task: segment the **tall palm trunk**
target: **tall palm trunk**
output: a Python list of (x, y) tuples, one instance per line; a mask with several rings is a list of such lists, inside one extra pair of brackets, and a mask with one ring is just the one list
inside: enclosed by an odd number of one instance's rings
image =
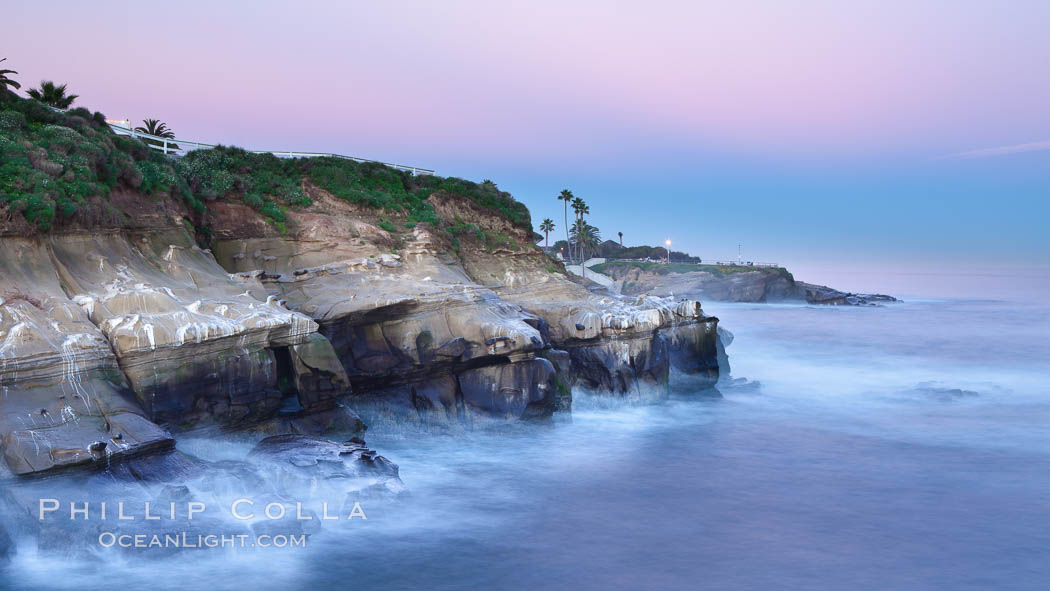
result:
[(584, 246), (582, 240), (578, 240), (579, 245), (580, 255), (581, 277), (586, 278), (586, 268), (584, 264), (586, 260), (584, 257)]
[[(571, 258), (571, 244), (569, 238), (569, 228), (567, 222), (567, 218), (568, 200), (566, 199), (562, 201), (564, 201), (564, 220), (566, 236), (566, 252), (567, 256)], [(571, 263), (571, 259), (569, 262)]]

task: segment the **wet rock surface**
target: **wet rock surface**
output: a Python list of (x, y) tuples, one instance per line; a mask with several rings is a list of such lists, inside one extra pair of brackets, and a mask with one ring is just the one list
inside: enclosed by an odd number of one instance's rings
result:
[(262, 439), (251, 452), (249, 458), (258, 462), (266, 462), (276, 467), (278, 476), (276, 483), (279, 491), (285, 489), (290, 482), (293, 488), (298, 482), (334, 482), (339, 490), (349, 494), (359, 491), (367, 491), (371, 495), (381, 490), (395, 496), (406, 491), (400, 479), (397, 465), (367, 447), (363, 439), (355, 438), (341, 443), (304, 435), (278, 435)]
[(174, 444), (167, 431), (148, 420), (130, 388), (104, 335), (63, 291), (63, 283), (44, 245), (27, 239), (7, 238), (0, 240), (0, 378), (0, 443), (7, 466), (14, 474), (26, 474), (79, 465), (104, 462), (116, 456), (169, 448)]
[(33, 240), (7, 236), (0, 239), (0, 389), (0, 430), (6, 467), (16, 475), (74, 466), (103, 466), (120, 457), (164, 452), (174, 445), (173, 432), (210, 425), (276, 434), (361, 433), (369, 420), (411, 423), (426, 429), (459, 430), (516, 421), (549, 422), (556, 412), (570, 412), (573, 386), (619, 395), (661, 394), (673, 371), (713, 384), (722, 358), (715, 318), (705, 316), (698, 301), (653, 297), (624, 297), (586, 288), (552, 267), (549, 258), (531, 247), (531, 234), (471, 202), (443, 195), (432, 200), (441, 217), (473, 223), (501, 236), (498, 248), (468, 241), (457, 247), (446, 234), (425, 224), (392, 234), (349, 204), (314, 190), (315, 207), (289, 212), (287, 233), (265, 224), (244, 224), (257, 215), (249, 208), (228, 202), (214, 207), (212, 250), (198, 248), (177, 216), (106, 233), (57, 235)]

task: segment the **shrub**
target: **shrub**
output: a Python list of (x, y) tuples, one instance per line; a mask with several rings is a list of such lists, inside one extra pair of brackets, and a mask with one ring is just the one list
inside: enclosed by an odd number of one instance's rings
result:
[(21, 113), (14, 111), (0, 111), (0, 130), (6, 130), (19, 131), (25, 129), (27, 126), (27, 122), (25, 116)]
[(50, 229), (57, 215), (64, 218), (72, 216), (87, 197), (106, 196), (119, 184), (148, 193), (168, 189), (176, 185), (174, 172), (169, 162), (161, 156), (152, 153), (139, 142), (115, 136), (105, 123), (103, 114), (76, 109), (66, 113), (55, 112), (34, 101), (15, 98), (4, 102), (0, 114), (0, 203), (6, 203), (40, 229)]
[[(237, 148), (220, 146), (209, 150), (197, 150), (174, 162), (139, 140), (115, 135), (106, 124), (104, 114), (79, 108), (64, 113), (56, 112), (37, 102), (11, 95), (0, 103), (0, 204), (9, 204), (40, 228), (50, 227), (56, 212), (67, 218), (87, 197), (106, 196), (120, 185), (148, 194), (167, 193), (182, 198), (196, 214), (207, 211), (206, 201), (240, 196), (263, 216), (283, 229), (286, 208), (309, 207), (313, 202), (301, 186), (305, 179), (338, 198), (354, 204), (404, 215), (404, 226), (410, 229), (423, 222), (437, 227), (443, 224), (429, 198), (438, 191), (465, 197), (509, 219), (513, 224), (532, 230), (528, 209), (490, 181), (475, 183), (463, 179), (432, 176), (416, 176), (373, 162), (360, 162), (334, 157), (283, 159), (270, 154), (256, 154)], [(464, 227), (461, 231), (473, 233), (477, 239), (489, 243), (481, 229)], [(392, 223), (379, 224), (389, 231), (397, 231)]]

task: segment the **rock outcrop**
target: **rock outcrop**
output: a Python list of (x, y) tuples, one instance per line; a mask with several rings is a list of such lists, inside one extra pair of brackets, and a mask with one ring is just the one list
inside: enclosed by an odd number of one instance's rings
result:
[(715, 266), (694, 266), (700, 270), (692, 271), (688, 265), (653, 265), (639, 266), (629, 262), (621, 263), (615, 261), (602, 266), (602, 270), (616, 281), (617, 290), (626, 295), (648, 294), (659, 296), (676, 296), (717, 301), (765, 303), (769, 302), (802, 301), (818, 305), (867, 305), (896, 301), (892, 296), (877, 294), (862, 294), (843, 292), (827, 287), (798, 281), (784, 268), (752, 267), (732, 267), (721, 269)]
[(692, 376), (700, 386), (714, 384), (720, 371), (717, 319), (705, 316), (698, 301), (653, 297), (623, 297), (577, 284), (533, 245), (528, 230), (471, 201), (442, 193), (430, 198), (440, 217), (474, 229), (460, 236), (425, 223), (393, 230), (377, 214), (306, 185), (314, 205), (287, 213), (287, 227), (268, 224), (249, 206), (222, 200), (211, 205), (207, 217), (212, 249), (199, 248), (178, 208), (163, 209), (93, 231), (81, 228), (34, 237), (0, 236), (0, 388), (0, 434), (7, 466), (17, 475), (100, 462), (171, 448), (174, 432), (209, 425), (279, 434), (363, 430), (361, 419), (448, 430), (512, 421), (550, 421), (556, 411), (570, 411), (572, 387), (623, 396), (660, 396), (674, 373)]
[(122, 371), (106, 337), (81, 308), (65, 294), (61, 277), (46, 245), (37, 240), (11, 237), (0, 239), (0, 399), (0, 434), (6, 464), (14, 474), (25, 474), (86, 463), (103, 462), (113, 457), (167, 448), (174, 444), (170, 434), (147, 419)]
[(333, 422), (352, 425), (357, 418), (337, 407), (337, 398), (347, 393), (350, 384), (329, 342), (317, 333), (317, 324), (268, 297), (257, 280), (231, 276), (175, 226), (163, 231), (57, 235), (44, 239), (0, 237), (0, 269), (4, 270), (0, 302), (0, 424), (5, 459), (13, 473), (24, 474), (172, 447), (173, 439), (164, 426), (179, 429), (203, 424), (250, 426), (278, 418), (288, 392), (296, 396), (296, 415), (330, 413), (317, 429)]
[(374, 218), (314, 188), (312, 210), (289, 215), (295, 230), (281, 235), (263, 226), (243, 227), (241, 206), (230, 204), (218, 209), (213, 248), (218, 261), (233, 274), (260, 279), (270, 298), (277, 296), (290, 308), (312, 318), (332, 345), (353, 387), (347, 403), (370, 420), (410, 421), (432, 427), (455, 428), (496, 420), (549, 420), (556, 410), (572, 406), (563, 393), (574, 385), (621, 394), (637, 392), (644, 386), (665, 386), (671, 368), (717, 380), (716, 319), (704, 316), (698, 302), (595, 294), (552, 269), (548, 258), (532, 247), (528, 232), (469, 202), (448, 197), (431, 199), (442, 218), (461, 220), (503, 237), (498, 248), (465, 238), (456, 247), (445, 234), (421, 225), (395, 234), (382, 229)]

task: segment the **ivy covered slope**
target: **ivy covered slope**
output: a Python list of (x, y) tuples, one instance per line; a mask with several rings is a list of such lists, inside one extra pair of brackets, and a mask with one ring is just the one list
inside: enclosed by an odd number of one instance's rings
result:
[[(92, 210), (103, 209), (119, 219), (120, 207), (107, 199), (117, 189), (175, 200), (197, 226), (203, 224), (210, 204), (218, 200), (242, 200), (283, 232), (288, 209), (308, 207), (312, 202), (303, 188), (308, 182), (341, 199), (385, 213), (409, 227), (423, 221), (438, 226), (441, 222), (428, 198), (438, 192), (464, 197), (509, 220), (513, 225), (532, 231), (529, 210), (490, 182), (479, 183), (436, 176), (415, 176), (375, 163), (360, 163), (337, 158), (281, 159), (269, 154), (254, 154), (238, 148), (224, 147), (193, 152), (182, 158), (167, 157), (137, 140), (115, 135), (105, 123), (104, 115), (81, 108), (59, 113), (35, 101), (8, 94), (0, 97), (0, 220), (22, 217), (32, 231), (46, 231), (95, 218)], [(458, 222), (449, 219), (444, 225), (455, 231)], [(384, 219), (384, 229), (393, 230), (393, 223)]]
[(175, 171), (185, 181), (193, 198), (207, 203), (218, 198), (241, 199), (283, 232), (286, 219), (285, 212), (290, 208), (303, 208), (312, 205), (304, 186), (309, 183), (346, 202), (375, 210), (378, 215), (387, 214), (378, 224), (390, 233), (399, 230), (393, 223), (396, 218), (406, 230), (421, 222), (444, 226), (454, 234), (457, 224), (456, 220), (441, 220), (429, 198), (439, 192), (467, 198), (524, 229), (532, 230), (530, 214), (525, 206), (490, 182), (476, 183), (452, 177), (416, 176), (373, 162), (361, 163), (334, 157), (284, 159), (268, 154), (256, 154), (237, 148), (221, 147), (192, 152), (176, 162)]
[(81, 108), (62, 113), (54, 111), (35, 101), (8, 94), (0, 97), (0, 214), (7, 218), (21, 216), (37, 230), (47, 230), (71, 218), (80, 210), (90, 207), (102, 207), (97, 201), (118, 188), (130, 188), (145, 194), (167, 193), (179, 195), (198, 211), (204, 211), (204, 205), (193, 198), (181, 176), (176, 173), (172, 163), (162, 155), (138, 141), (112, 134), (101, 113)]

